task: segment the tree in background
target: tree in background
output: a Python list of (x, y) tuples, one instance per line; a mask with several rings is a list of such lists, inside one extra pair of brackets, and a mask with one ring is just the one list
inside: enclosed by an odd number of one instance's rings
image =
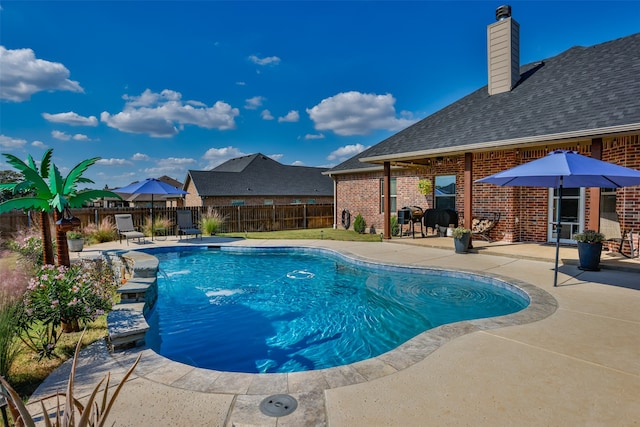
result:
[(70, 266), (70, 261), (65, 229), (63, 225), (68, 219), (69, 208), (81, 208), (85, 203), (98, 198), (107, 197), (121, 198), (116, 194), (106, 190), (93, 190), (89, 189), (78, 191), (77, 186), (81, 183), (93, 183), (93, 181), (82, 176), (88, 168), (101, 158), (97, 157), (85, 160), (73, 167), (67, 176), (63, 178), (58, 168), (51, 160), (53, 150), (49, 149), (44, 154), (39, 169), (29, 154), (27, 163), (10, 154), (3, 154), (7, 161), (11, 165), (21, 173), (23, 181), (0, 184), (0, 190), (10, 190), (15, 194), (25, 191), (29, 192), (28, 196), (18, 197), (0, 203), (0, 213), (16, 209), (36, 210), (41, 213), (44, 264), (53, 264), (53, 249), (48, 220), (48, 213), (53, 212), (56, 223), (56, 234), (58, 265)]

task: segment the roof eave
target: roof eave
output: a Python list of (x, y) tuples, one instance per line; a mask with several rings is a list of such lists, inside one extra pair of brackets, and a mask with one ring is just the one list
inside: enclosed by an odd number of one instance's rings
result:
[[(383, 166), (370, 166), (372, 167), (355, 168), (336, 171), (327, 171), (322, 173), (325, 175), (331, 176), (334, 175), (354, 174), (357, 173), (378, 172), (383, 170)], [(403, 167), (392, 166), (392, 169), (403, 169)]]
[[(511, 139), (499, 141), (493, 141), (450, 147), (425, 150), (368, 157), (359, 159), (360, 162), (377, 164), (386, 162), (401, 161), (444, 155), (450, 155), (473, 151), (482, 151), (500, 148), (515, 148), (530, 144), (541, 143), (552, 143), (567, 142), (588, 137), (597, 137), (618, 135), (628, 133), (632, 133), (640, 131), (640, 123), (629, 124), (609, 127), (568, 132), (527, 137)], [(361, 171), (364, 169), (355, 169), (352, 171)]]

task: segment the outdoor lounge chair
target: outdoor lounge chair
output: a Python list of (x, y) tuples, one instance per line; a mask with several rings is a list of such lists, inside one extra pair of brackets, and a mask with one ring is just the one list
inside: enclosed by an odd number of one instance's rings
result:
[(132, 218), (132, 214), (114, 214), (115, 220), (120, 243), (121, 243), (123, 237), (125, 238), (128, 246), (128, 240), (137, 238), (139, 243), (142, 238), (144, 243), (145, 235), (134, 227)]
[(202, 239), (202, 234), (201, 230), (195, 227), (192, 220), (192, 214), (190, 210), (176, 210), (177, 216), (177, 233), (180, 239), (182, 235), (193, 235), (197, 236), (200, 235), (200, 239)]
[[(613, 213), (611, 214), (603, 214), (600, 219), (600, 231), (605, 237), (605, 242), (612, 242), (618, 244), (616, 250), (619, 253), (625, 257), (632, 258), (640, 256), (640, 248), (634, 246), (633, 230), (628, 230), (622, 231), (617, 213)], [(625, 242), (628, 242), (629, 250), (629, 255), (623, 251)]]

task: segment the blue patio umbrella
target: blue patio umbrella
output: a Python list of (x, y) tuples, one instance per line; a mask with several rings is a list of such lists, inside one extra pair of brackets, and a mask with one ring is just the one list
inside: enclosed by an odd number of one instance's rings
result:
[(481, 183), (489, 183), (504, 186), (523, 186), (557, 188), (558, 194), (558, 207), (556, 213), (556, 219), (557, 223), (554, 286), (557, 286), (558, 264), (560, 240), (562, 193), (563, 188), (597, 187), (604, 188), (617, 188), (640, 185), (640, 171), (613, 164), (581, 155), (574, 151), (564, 150), (556, 150), (541, 158), (475, 181)]
[(153, 227), (154, 217), (153, 195), (165, 196), (170, 195), (181, 195), (188, 194), (187, 192), (154, 178), (149, 178), (142, 181), (131, 184), (130, 185), (112, 190), (117, 193), (130, 194), (147, 194), (151, 195), (151, 228), (152, 239), (153, 241), (154, 229)]

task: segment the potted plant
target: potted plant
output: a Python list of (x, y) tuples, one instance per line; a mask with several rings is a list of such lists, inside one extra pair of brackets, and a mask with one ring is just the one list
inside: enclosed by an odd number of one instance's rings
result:
[(602, 249), (602, 243), (605, 239), (604, 234), (591, 230), (585, 230), (581, 233), (574, 234), (573, 239), (577, 241), (579, 260), (579, 267), (581, 270), (594, 271), (599, 271), (599, 266)]
[(467, 253), (471, 236), (471, 230), (463, 227), (457, 227), (452, 230), (452, 235), (454, 242), (455, 253)]
[(84, 240), (84, 235), (80, 232), (71, 230), (66, 233), (68, 248), (70, 252), (79, 252), (83, 250)]
[(423, 178), (418, 180), (418, 190), (420, 194), (427, 196), (431, 194), (432, 190), (432, 183), (430, 179), (426, 178)]

